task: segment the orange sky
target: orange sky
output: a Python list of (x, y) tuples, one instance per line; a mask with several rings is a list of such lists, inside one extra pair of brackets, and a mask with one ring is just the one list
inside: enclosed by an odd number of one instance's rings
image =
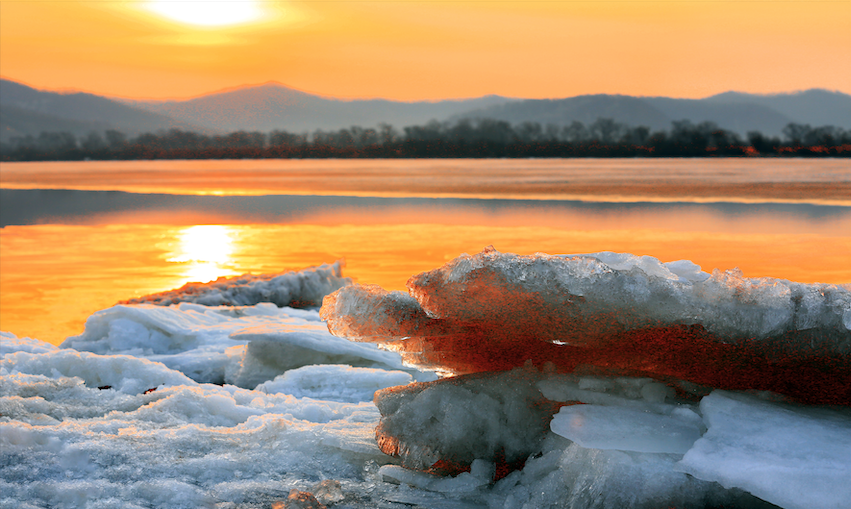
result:
[[(188, 22), (170, 19), (154, 11), (153, 1), (99, 1), (1, 0), (0, 5), (0, 75), (42, 89), (77, 89), (104, 95), (144, 98), (191, 97), (224, 88), (275, 80), (302, 90), (337, 97), (379, 97), (407, 100), (471, 97), (489, 94), (530, 98), (565, 97), (596, 92), (698, 98), (729, 90), (763, 93), (791, 91), (817, 87), (851, 93), (851, 1), (836, 1), (502, 1), (315, 1), (219, 2), (177, 1), (187, 11), (179, 12)], [(233, 25), (205, 26), (195, 24), (221, 6), (226, 20), (260, 13), (260, 19)]]

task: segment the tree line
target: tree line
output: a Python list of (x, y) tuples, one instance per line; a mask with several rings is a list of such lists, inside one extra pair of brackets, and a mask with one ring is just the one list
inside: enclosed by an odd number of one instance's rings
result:
[(790, 123), (782, 131), (784, 137), (768, 136), (756, 131), (749, 132), (745, 139), (710, 122), (694, 124), (687, 120), (673, 121), (670, 130), (653, 131), (645, 126), (632, 127), (607, 118), (601, 118), (588, 125), (576, 121), (564, 126), (526, 122), (514, 125), (507, 122), (489, 119), (431, 122), (398, 130), (389, 124), (381, 124), (376, 128), (351, 127), (334, 131), (317, 130), (312, 133), (292, 133), (278, 129), (270, 133), (238, 131), (223, 135), (211, 135), (175, 129), (129, 137), (118, 131), (92, 132), (79, 138), (68, 132), (43, 132), (39, 135), (12, 137), (8, 143), (0, 143), (0, 161), (72, 160), (275, 158), (452, 158), (603, 157), (718, 157), (768, 156), (819, 157), (851, 157), (851, 131), (832, 126), (813, 127), (805, 124)]

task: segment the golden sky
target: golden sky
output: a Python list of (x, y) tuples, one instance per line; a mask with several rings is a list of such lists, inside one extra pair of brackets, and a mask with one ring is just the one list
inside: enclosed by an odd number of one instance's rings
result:
[(698, 98), (730, 90), (758, 93), (786, 92), (817, 87), (851, 93), (851, 1), (708, 0), (668, 1), (348, 1), (107, 1), (0, 0), (0, 76), (43, 89), (76, 89), (104, 95), (140, 98), (183, 98), (231, 87), (275, 81), (309, 92), (336, 97), (412, 100), (473, 97), (489, 94), (529, 98), (551, 98), (600, 93)]

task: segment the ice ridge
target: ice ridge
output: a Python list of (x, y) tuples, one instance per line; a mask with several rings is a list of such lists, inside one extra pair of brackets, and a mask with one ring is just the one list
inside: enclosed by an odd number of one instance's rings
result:
[(297, 308), (320, 306), (324, 296), (352, 282), (350, 278), (342, 277), (341, 271), (344, 261), (339, 260), (333, 263), (296, 271), (275, 274), (245, 275), (229, 278), (222, 277), (209, 283), (188, 283), (177, 289), (148, 295), (120, 302), (123, 304), (141, 304), (145, 303), (166, 306), (182, 302), (188, 302), (211, 306), (248, 306), (263, 302), (270, 302), (280, 307), (287, 306)]

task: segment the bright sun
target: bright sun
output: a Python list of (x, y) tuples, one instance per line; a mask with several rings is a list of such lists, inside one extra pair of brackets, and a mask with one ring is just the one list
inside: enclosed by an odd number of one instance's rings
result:
[(152, 0), (146, 3), (147, 9), (172, 20), (193, 25), (209, 27), (231, 25), (255, 21), (263, 17), (263, 13), (257, 2), (252, 0)]

